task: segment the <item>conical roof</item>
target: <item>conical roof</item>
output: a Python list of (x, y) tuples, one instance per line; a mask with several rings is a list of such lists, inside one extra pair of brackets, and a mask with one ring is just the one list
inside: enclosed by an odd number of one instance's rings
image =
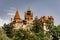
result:
[(16, 15), (15, 13), (14, 19), (20, 19), (20, 16), (18, 10), (16, 10)]

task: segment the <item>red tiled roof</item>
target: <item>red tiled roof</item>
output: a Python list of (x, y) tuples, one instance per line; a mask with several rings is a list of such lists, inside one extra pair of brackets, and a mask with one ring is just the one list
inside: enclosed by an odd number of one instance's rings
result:
[(17, 10), (15, 15), (14, 18), (15, 19), (20, 19), (20, 16), (18, 10)]

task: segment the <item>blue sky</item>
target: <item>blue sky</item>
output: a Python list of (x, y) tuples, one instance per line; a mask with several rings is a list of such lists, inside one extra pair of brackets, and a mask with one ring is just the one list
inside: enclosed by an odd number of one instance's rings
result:
[(53, 16), (54, 17), (54, 21), (55, 25), (56, 25), (60, 24), (60, 0), (0, 0), (0, 19), (1, 23), (0, 21), (0, 26), (4, 24), (5, 22), (8, 23), (10, 22), (10, 19), (14, 17), (16, 10), (17, 9), (18, 9), (22, 20), (23, 18), (24, 20), (24, 12), (26, 12), (28, 7), (30, 7), (33, 13), (34, 13), (34, 17), (37, 16), (38, 16), (39, 19), (41, 16)]

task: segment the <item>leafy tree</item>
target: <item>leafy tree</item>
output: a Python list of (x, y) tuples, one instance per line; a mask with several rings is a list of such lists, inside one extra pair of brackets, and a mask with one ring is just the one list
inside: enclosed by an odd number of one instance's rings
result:
[(20, 30), (15, 30), (13, 39), (16, 40), (26, 40), (30, 39), (31, 35), (30, 37), (30, 32), (27, 31), (22, 29), (18, 29)]
[(40, 30), (40, 28), (38, 24), (34, 24), (33, 28), (32, 29), (33, 32), (38, 33)]
[(58, 35), (56, 35), (60, 37), (60, 25), (57, 26), (57, 31)]
[(45, 32), (47, 33), (45, 35), (42, 27), (42, 23), (36, 18), (36, 20), (34, 20), (33, 26), (30, 30), (30, 25), (27, 26), (27, 30), (20, 29), (16, 30), (13, 30), (13, 26), (10, 24), (6, 24), (8, 25), (4, 24), (3, 28), (2, 26), (3, 29), (0, 28), (0, 33), (1, 31), (0, 36), (0, 40), (49, 40), (51, 35), (52, 35), (53, 39), (54, 40), (58, 40), (60, 36), (60, 25), (56, 26), (54, 26), (48, 19), (46, 22), (47, 25), (46, 26), (48, 27), (49, 31)]
[(0, 40), (11, 40), (13, 39), (8, 38), (5, 33), (3, 29), (1, 27), (0, 29)]
[(46, 27), (51, 31), (54, 26), (52, 22), (49, 20), (47, 20), (46, 23)]
[(52, 31), (54, 39), (59, 40), (60, 36), (60, 25), (57, 26), (52, 29)]
[(11, 24), (7, 24), (7, 26), (5, 23), (3, 27), (1, 27), (5, 30), (4, 31), (9, 38), (12, 38), (13, 36), (13, 26)]
[(36, 33), (40, 32), (42, 30), (42, 26), (40, 22), (41, 21), (37, 19), (39, 18), (36, 17), (33, 23), (32, 31)]

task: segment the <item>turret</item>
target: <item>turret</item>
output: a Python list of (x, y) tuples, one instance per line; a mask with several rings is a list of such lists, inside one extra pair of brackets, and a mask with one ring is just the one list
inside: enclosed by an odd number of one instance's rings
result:
[(14, 20), (19, 19), (20, 21), (20, 18), (18, 10), (16, 10), (16, 13), (14, 17)]
[(16, 13), (14, 17), (14, 22), (18, 22), (21, 23), (22, 22), (19, 14), (18, 10), (16, 10)]
[(30, 9), (29, 7), (27, 10), (27, 13), (26, 11), (24, 16), (26, 21), (27, 20), (33, 20), (33, 14)]
[(41, 18), (42, 22), (45, 22), (49, 19), (45, 16), (44, 16)]
[(52, 22), (54, 22), (54, 20), (53, 16), (48, 16), (48, 19)]

